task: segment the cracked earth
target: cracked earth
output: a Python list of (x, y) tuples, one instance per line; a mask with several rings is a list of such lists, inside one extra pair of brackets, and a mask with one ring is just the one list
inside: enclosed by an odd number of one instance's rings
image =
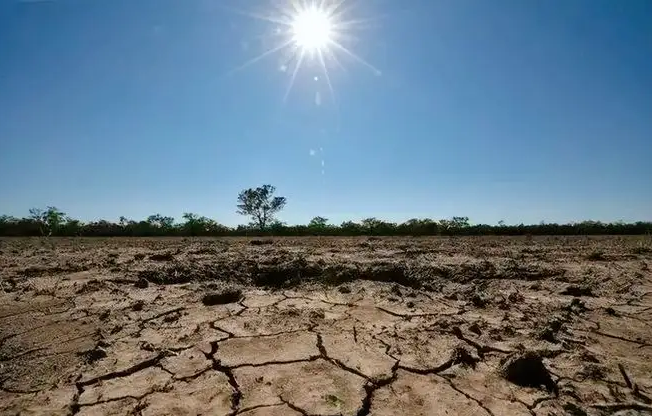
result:
[(637, 237), (583, 237), (479, 238), (325, 238), (225, 239), (0, 239), (0, 413), (11, 415), (397, 415), (652, 415), (652, 254)]

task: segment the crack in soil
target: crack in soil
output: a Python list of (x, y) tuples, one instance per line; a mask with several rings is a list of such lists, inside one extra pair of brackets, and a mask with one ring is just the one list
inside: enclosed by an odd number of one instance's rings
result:
[(180, 312), (186, 309), (185, 307), (178, 307), (176, 308), (162, 312), (151, 317), (139, 320), (140, 323), (143, 324), (155, 320), (164, 316)]
[(448, 385), (453, 389), (466, 397), (470, 400), (474, 401), (477, 405), (487, 412), (490, 416), (495, 416), (494, 413), (479, 400), (468, 394), (455, 386), (455, 385), (452, 381), (445, 377), (437, 376), (439, 377), (447, 382)]
[(320, 353), (320, 357), (344, 370), (363, 378), (368, 381), (370, 378), (361, 372), (357, 370), (347, 366), (339, 360), (329, 357), (327, 353), (326, 349), (323, 344), (322, 335), (317, 332), (317, 347)]
[(307, 412), (303, 409), (293, 404), (281, 396), (277, 396), (283, 405), (284, 404), (294, 411), (298, 412), (303, 416), (321, 416), (319, 415), (312, 415)]
[(83, 387), (91, 385), (101, 381), (124, 377), (131, 375), (147, 368), (156, 366), (160, 361), (162, 359), (168, 355), (166, 352), (160, 352), (155, 356), (147, 360), (138, 363), (132, 366), (122, 370), (112, 372), (83, 381), (78, 382), (77, 385)]
[(513, 353), (513, 351), (505, 350), (498, 348), (481, 344), (469, 338), (464, 336), (459, 326), (452, 327), (451, 333), (459, 339), (465, 342), (476, 349), (479, 357), (483, 358), (484, 354), (490, 352), (496, 352), (504, 354), (508, 354)]
[(374, 394), (377, 390), (394, 382), (398, 378), (399, 361), (396, 361), (391, 370), (391, 376), (383, 379), (369, 382), (364, 385), (365, 393), (366, 393), (362, 403), (362, 405), (356, 414), (356, 416), (365, 416), (369, 415)]
[(210, 343), (211, 349), (209, 352), (204, 352), (205, 357), (212, 362), (212, 369), (225, 374), (231, 387), (232, 387), (233, 391), (231, 395), (231, 411), (230, 415), (237, 415), (242, 395), (239, 385), (230, 368), (221, 364), (219, 360), (214, 357), (217, 352), (219, 347), (218, 345), (219, 341), (213, 341)]
[[(139, 290), (137, 298), (144, 305), (154, 304), (156, 309), (145, 308), (142, 313), (132, 314), (133, 302), (121, 308), (126, 296), (132, 295), (134, 279), (103, 277), (80, 293), (76, 278), (62, 279), (52, 288), (50, 276), (33, 276), (34, 282), (25, 282), (26, 292), (7, 295), (21, 301), (11, 304), (0, 318), (3, 334), (0, 343), (5, 355), (0, 357), (0, 370), (5, 369), (0, 376), (0, 391), (34, 402), (45, 389), (26, 388), (35, 385), (31, 380), (20, 383), (13, 379), (34, 377), (40, 384), (45, 383), (41, 371), (51, 377), (53, 370), (48, 368), (50, 362), (64, 370), (74, 369), (73, 365), (94, 365), (74, 355), (76, 348), (85, 349), (87, 341), (79, 341), (48, 351), (52, 347), (72, 340), (107, 335), (100, 340), (102, 352), (109, 351), (117, 341), (128, 339), (127, 343), (118, 347), (141, 360), (142, 354), (130, 338), (140, 337), (151, 346), (169, 343), (173, 347), (163, 350), (153, 349), (155, 356), (127, 367), (85, 380), (86, 373), (81, 373), (74, 382), (61, 378), (63, 387), (74, 386), (77, 390), (68, 406), (74, 415), (82, 408), (127, 399), (146, 402), (143, 398), (154, 392), (141, 385), (137, 393), (146, 392), (138, 398), (129, 389), (114, 393), (127, 395), (80, 405), (80, 398), (85, 390), (96, 390), (102, 381), (128, 376), (154, 366), (165, 387), (171, 387), (181, 382), (187, 383), (211, 371), (219, 372), (224, 387), (220, 393), (224, 399), (224, 414), (235, 415), (254, 410), (282, 406), (304, 415), (310, 414), (287, 400), (290, 396), (269, 397), (264, 404), (241, 408), (250, 386), (243, 384), (253, 374), (278, 370), (261, 368), (277, 365), (305, 363), (323, 359), (327, 368), (352, 381), (346, 381), (347, 385), (336, 387), (351, 389), (354, 382), (358, 395), (352, 409), (358, 416), (369, 416), (379, 389), (390, 386), (402, 375), (409, 373), (443, 378), (454, 390), (492, 415), (485, 402), (495, 409), (492, 393), (474, 394), (488, 387), (472, 384), (473, 388), (461, 387), (483, 400), (478, 400), (460, 390), (445, 371), (459, 364), (475, 364), (479, 358), (491, 367), (504, 355), (525, 349), (547, 359), (558, 374), (551, 372), (558, 384), (561, 380), (568, 382), (571, 400), (596, 411), (611, 412), (622, 410), (650, 411), (650, 405), (638, 402), (651, 401), (641, 388), (649, 385), (644, 370), (650, 366), (646, 363), (648, 352), (639, 349), (652, 346), (643, 331), (652, 325), (645, 320), (645, 313), (652, 309), (643, 297), (649, 290), (640, 295), (641, 287), (651, 283), (650, 279), (639, 277), (626, 261), (617, 275), (595, 268), (595, 263), (581, 263), (587, 247), (579, 245), (558, 252), (568, 271), (563, 278), (528, 280), (528, 265), (521, 266), (525, 277), (501, 280), (501, 273), (483, 273), (485, 263), (501, 271), (506, 257), (515, 261), (524, 260), (521, 251), (535, 252), (540, 249), (540, 242), (527, 240), (516, 245), (508, 239), (478, 239), (469, 244), (469, 239), (409, 239), (409, 245), (417, 245), (425, 254), (418, 259), (423, 265), (406, 260), (414, 269), (430, 292), (399, 288), (393, 283), (359, 282), (354, 275), (344, 291), (338, 286), (329, 287), (311, 279), (306, 287), (300, 286), (282, 291), (253, 289), (252, 297), (246, 296), (220, 310), (191, 306), (175, 306), (198, 301), (196, 291), (218, 288), (221, 282), (188, 283), (181, 286), (169, 285), (157, 287), (155, 291)], [(183, 250), (176, 253), (176, 262), (207, 271), (224, 264), (229, 268), (234, 261), (287, 263), (292, 256), (276, 250), (252, 248), (245, 242), (247, 254), (243, 256), (235, 248), (237, 243), (232, 243), (228, 256), (185, 259)], [(423, 368), (395, 356), (401, 357), (404, 344), (417, 350), (409, 353), (421, 361), (421, 351), (432, 355), (432, 347), (441, 348), (447, 342), (457, 343), (454, 337), (461, 342), (460, 348), (468, 351), (464, 358), (453, 356), (435, 367)], [(342, 250), (342, 262), (364, 263), (352, 256), (360, 255), (357, 243), (351, 244), (324, 240), (325, 244), (306, 251), (307, 262), (322, 261), (317, 250), (328, 252), (328, 262)], [(612, 381), (598, 375), (578, 377), (594, 363), (610, 373), (622, 359), (630, 361), (638, 386), (632, 379), (625, 390), (622, 380)], [(539, 338), (532, 328), (545, 322), (538, 314), (555, 314), (566, 325), (563, 331), (555, 334), (554, 340), (559, 342), (555, 348), (546, 349), (549, 344)], [(549, 400), (552, 407), (561, 405), (560, 397), (538, 397), (533, 401), (517, 394), (529, 394), (516, 385), (512, 389), (514, 398), (495, 397), (528, 410), (532, 416)], [(230, 339), (243, 339), (230, 354), (239, 355), (238, 348), (255, 358), (244, 364), (241, 356), (237, 365), (226, 365), (216, 356), (222, 342)], [(590, 284), (596, 296), (589, 300), (579, 297), (571, 299), (558, 294), (560, 283), (578, 285)], [(89, 318), (88, 325), (99, 325), (99, 331), (66, 339), (65, 323)], [(594, 395), (611, 386), (613, 403), (591, 403), (581, 400), (584, 396), (572, 393), (573, 389), (581, 386)], [(362, 253), (369, 263), (395, 263), (396, 250), (379, 250)], [(208, 362), (190, 352), (190, 361), (176, 360), (171, 368), (162, 360), (172, 352), (182, 352), (194, 347), (200, 349)], [(259, 362), (261, 358), (255, 349), (267, 344), (292, 349), (292, 354), (270, 355), (271, 361)], [(247, 340), (304, 333), (314, 334), (316, 342), (307, 335), (295, 346), (291, 335), (280, 344), (276, 341), (257, 343), (250, 348)], [(347, 343), (352, 339), (357, 351), (342, 350), (341, 344), (330, 347), (331, 331), (346, 332)], [(609, 326), (609, 331), (603, 332), (605, 314), (610, 314), (608, 319), (634, 326), (620, 332), (618, 324)], [(57, 255), (54, 246), (30, 260), (46, 262)], [(44, 288), (57, 293), (32, 300), (28, 294)], [(621, 300), (633, 296), (617, 313), (613, 311), (615, 293)], [(170, 242), (138, 240), (138, 244), (153, 245), (154, 252)], [(480, 293), (486, 302), (479, 306), (468, 300), (472, 294)], [(420, 404), (406, 403), (401, 411), (418, 413)], [(257, 370), (244, 370), (246, 379), (238, 380), (234, 374), (241, 367), (253, 367)], [(220, 321), (233, 318), (231, 332), (220, 328)], [(48, 363), (35, 369), (30, 368), (30, 361), (36, 358)], [(484, 321), (480, 331), (466, 329), (472, 322)], [(436, 272), (444, 266), (456, 272), (448, 276)], [(538, 259), (544, 263), (554, 262), (553, 250), (545, 250), (551, 259)], [(583, 354), (596, 345), (599, 352), (585, 358)], [(611, 257), (619, 249), (609, 245), (604, 251)], [(321, 376), (310, 373), (311, 383), (322, 383)], [(39, 302), (45, 299), (52, 304), (31, 306), (29, 302)], [(26, 321), (37, 320), (38, 325), (26, 329)], [(397, 243), (381, 239), (376, 245), (391, 245)], [(266, 330), (278, 331), (271, 333), (240, 335)], [(12, 258), (0, 252), (0, 263)], [(129, 264), (121, 263), (122, 273), (128, 272)], [(631, 344), (616, 343), (600, 337), (616, 339)], [(413, 393), (417, 398), (428, 393), (418, 390)], [(313, 394), (315, 386), (305, 386), (309, 394)], [(398, 303), (386, 304), (389, 295)], [(564, 244), (573, 245), (573, 240), (563, 238)], [(135, 358), (119, 357), (132, 364)], [(183, 371), (184, 377), (177, 377), (174, 371)], [(422, 344), (413, 345), (415, 339), (423, 339)], [(192, 392), (196, 388), (195, 384), (186, 386)], [(632, 312), (631, 305), (637, 305), (638, 312)], [(446, 340), (440, 340), (436, 335), (446, 335)], [(441, 312), (425, 312), (438, 309), (445, 307)], [(466, 241), (462, 251), (459, 241)], [(137, 407), (135, 413), (142, 412), (143, 408)], [(178, 317), (182, 320), (177, 323), (171, 322)], [(485, 364), (478, 371), (487, 371)], [(154, 322), (162, 318), (166, 323)], [(213, 330), (220, 333), (213, 338)], [(414, 333), (424, 333), (415, 338)], [(479, 383), (473, 378), (470, 383)]]
[(624, 337), (612, 334), (607, 333), (597, 330), (592, 330), (590, 331), (586, 331), (594, 334), (616, 339), (623, 341), (632, 343), (637, 344), (641, 347), (648, 347), (652, 346), (652, 345), (642, 341), (634, 340)]

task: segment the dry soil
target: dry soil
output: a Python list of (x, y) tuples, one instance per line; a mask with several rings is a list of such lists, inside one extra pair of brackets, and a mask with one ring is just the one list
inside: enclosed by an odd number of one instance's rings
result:
[(603, 237), (482, 238), (81, 239), (0, 239), (0, 413), (10, 415), (424, 415), (551, 415), (652, 414), (652, 257), (649, 240), (641, 237)]

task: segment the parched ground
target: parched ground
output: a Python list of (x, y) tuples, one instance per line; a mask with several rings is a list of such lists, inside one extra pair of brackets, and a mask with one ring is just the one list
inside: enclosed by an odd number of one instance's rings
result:
[(0, 414), (43, 415), (472, 415), (549, 415), (652, 414), (652, 252), (649, 237), (611, 237), (477, 238), (89, 239), (0, 239)]

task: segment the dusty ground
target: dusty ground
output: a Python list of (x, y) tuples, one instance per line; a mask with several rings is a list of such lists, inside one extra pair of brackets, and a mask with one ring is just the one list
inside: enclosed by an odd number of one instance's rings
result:
[(560, 238), (524, 238), (310, 238), (264, 240), (228, 239), (0, 239), (0, 414), (49, 415), (400, 415), (539, 415), (652, 414), (652, 250), (644, 237)]

